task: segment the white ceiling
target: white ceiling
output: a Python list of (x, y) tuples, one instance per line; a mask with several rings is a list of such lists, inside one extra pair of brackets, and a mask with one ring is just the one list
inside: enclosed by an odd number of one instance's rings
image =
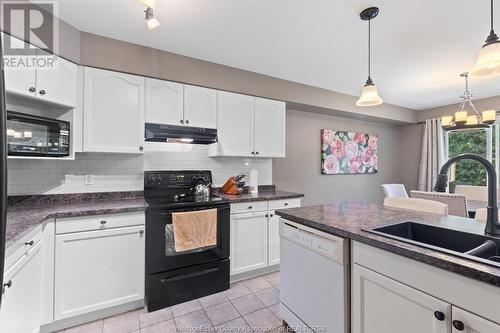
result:
[[(359, 19), (358, 13), (367, 6), (376, 5), (382, 11), (372, 23), (372, 77), (378, 88), (381, 96), (386, 102), (415, 109), (424, 109), (458, 102), (458, 97), (464, 89), (459, 73), (469, 70), (474, 63), (478, 51), (489, 31), (489, 0), (381, 0), (377, 1), (343, 0), (157, 0), (155, 14), (161, 23), (160, 27), (150, 33), (145, 26), (143, 8), (138, 0), (59, 0), (60, 17), (81, 30), (184, 55), (353, 95), (359, 94), (367, 76), (367, 25)], [(500, 75), (494, 78), (471, 80), (471, 87), (476, 99), (500, 95)], [(495, 15), (497, 29), (500, 34), (500, 2), (496, 0), (498, 8)]]

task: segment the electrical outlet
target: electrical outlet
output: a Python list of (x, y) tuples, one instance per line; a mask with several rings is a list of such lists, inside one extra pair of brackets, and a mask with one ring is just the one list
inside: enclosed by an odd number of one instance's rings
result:
[(94, 183), (94, 175), (85, 175), (84, 178), (84, 184), (87, 185), (93, 185)]

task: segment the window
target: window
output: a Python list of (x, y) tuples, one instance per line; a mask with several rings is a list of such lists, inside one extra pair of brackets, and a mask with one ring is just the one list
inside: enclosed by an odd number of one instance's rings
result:
[[(446, 132), (447, 152), (447, 159), (461, 154), (470, 153), (479, 155), (494, 163), (498, 174), (498, 166), (494, 157), (499, 155), (495, 151), (498, 145), (496, 143), (498, 136), (499, 127), (496, 123), (491, 129), (484, 130), (461, 132)], [(485, 169), (477, 162), (469, 160), (461, 160), (451, 167), (450, 174), (450, 184), (452, 188), (457, 184), (485, 186), (487, 181), (487, 177)]]

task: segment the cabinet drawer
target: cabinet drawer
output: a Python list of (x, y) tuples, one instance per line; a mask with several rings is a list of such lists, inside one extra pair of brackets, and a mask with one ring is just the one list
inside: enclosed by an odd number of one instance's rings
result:
[(138, 212), (110, 214), (106, 215), (87, 216), (66, 218), (61, 218), (56, 220), (56, 234), (60, 234), (96, 230), (102, 230), (120, 227), (132, 226), (145, 224), (145, 216), (143, 211)]
[(42, 223), (31, 231), (17, 240), (17, 241), (9, 246), (6, 250), (5, 258), (4, 271), (5, 271), (24, 255), (40, 241), (42, 236)]
[(269, 201), (269, 210), (273, 210), (289, 208), (300, 207), (301, 203), (301, 199), (299, 198), (291, 198), (293, 199), (289, 199), (275, 200)]
[(266, 201), (258, 201), (254, 202), (247, 202), (237, 203), (231, 204), (231, 214), (239, 213), (243, 213), (261, 211), (266, 211), (268, 208), (268, 202)]

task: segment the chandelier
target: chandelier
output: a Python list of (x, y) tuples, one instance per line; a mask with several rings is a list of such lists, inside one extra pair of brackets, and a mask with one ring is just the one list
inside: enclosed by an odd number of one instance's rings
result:
[[(496, 121), (496, 110), (487, 110), (480, 113), (476, 108), (472, 102), (472, 98), (473, 94), (469, 91), (469, 84), (468, 79), (469, 73), (466, 72), (459, 75), (465, 79), (465, 92), (459, 97), (462, 99), (458, 111), (455, 112), (454, 116), (444, 116), (441, 118), (442, 126), (445, 131), (461, 131), (487, 129)], [(472, 114), (469, 114), (465, 107), (469, 106)]]

